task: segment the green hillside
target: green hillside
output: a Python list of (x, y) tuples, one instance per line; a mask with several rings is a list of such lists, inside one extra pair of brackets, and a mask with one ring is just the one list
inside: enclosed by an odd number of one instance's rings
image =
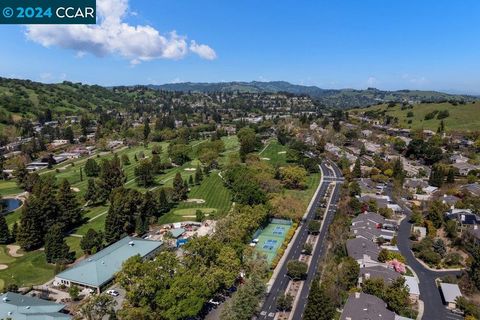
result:
[[(477, 102), (464, 104), (440, 103), (417, 104), (412, 106), (403, 106), (399, 104), (392, 107), (384, 104), (361, 109), (354, 109), (350, 110), (350, 114), (363, 115), (378, 119), (384, 119), (388, 116), (399, 119), (395, 124), (397, 127), (416, 129), (422, 128), (436, 131), (441, 121), (442, 115), (447, 117), (443, 118), (446, 131), (471, 131), (480, 130), (480, 101), (475, 101)], [(428, 120), (429, 116), (434, 118)]]
[(48, 109), (56, 114), (71, 115), (77, 115), (81, 112), (87, 112), (95, 110), (98, 108), (107, 109), (118, 107), (124, 105), (129, 102), (129, 98), (125, 95), (118, 94), (104, 87), (94, 85), (92, 86), (78, 83), (66, 82), (55, 84), (45, 84), (26, 80), (8, 79), (0, 77), (0, 124), (7, 125), (11, 124), (22, 117), (35, 118), (42, 114)]

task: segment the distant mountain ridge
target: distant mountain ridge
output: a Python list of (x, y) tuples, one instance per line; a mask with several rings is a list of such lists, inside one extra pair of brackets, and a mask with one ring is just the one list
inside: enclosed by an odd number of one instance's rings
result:
[(292, 84), (285, 81), (277, 81), (265, 82), (253, 81), (251, 82), (230, 82), (208, 83), (197, 83), (189, 82), (158, 85), (147, 85), (148, 88), (157, 90), (189, 92), (202, 92), (206, 93), (219, 92), (233, 92), (237, 91), (241, 92), (258, 93), (274, 93), (283, 92), (300, 95), (308, 95), (329, 107), (338, 107), (343, 108), (362, 107), (383, 102), (391, 101), (395, 102), (410, 101), (418, 102), (422, 101), (429, 102), (458, 101), (473, 101), (478, 99), (475, 96), (450, 94), (436, 91), (404, 90), (392, 91), (388, 91), (371, 88), (365, 90), (347, 89), (324, 89), (314, 86), (308, 86)]

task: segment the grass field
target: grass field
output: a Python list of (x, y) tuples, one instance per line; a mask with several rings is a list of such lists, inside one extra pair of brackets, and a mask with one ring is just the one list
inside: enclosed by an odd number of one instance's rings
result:
[[(435, 118), (430, 120), (425, 120), (425, 115), (433, 111), (437, 110), (439, 111), (448, 110), (450, 115), (444, 119), (445, 127), (446, 131), (466, 131), (479, 130), (480, 126), (480, 101), (463, 105), (460, 104), (456, 106), (449, 103), (419, 104), (414, 105), (412, 109), (408, 109), (402, 110), (400, 105), (390, 108), (386, 105), (372, 106), (368, 108), (350, 110), (351, 114), (359, 114), (368, 111), (382, 111), (386, 110), (386, 115), (399, 118), (398, 126), (403, 128), (420, 129), (427, 129), (436, 131), (441, 121)], [(413, 117), (407, 117), (407, 112), (413, 112)], [(408, 123), (409, 120), (413, 120), (411, 124)]]
[[(229, 190), (224, 185), (223, 181), (219, 176), (217, 171), (212, 171), (209, 176), (205, 177), (200, 185), (192, 187), (189, 193), (189, 199), (200, 199), (205, 200), (205, 203), (195, 203), (183, 202), (159, 219), (160, 224), (189, 220), (195, 220), (190, 217), (185, 217), (185, 215), (195, 215), (195, 211), (198, 209), (204, 210), (211, 209), (215, 209), (215, 216), (219, 216), (225, 214), (231, 208), (231, 195)], [(180, 214), (185, 212), (189, 212), (189, 214)], [(191, 209), (188, 211), (183, 211), (186, 209)]]
[(271, 140), (268, 144), (263, 151), (264, 152), (259, 153), (259, 156), (264, 159), (273, 165), (282, 165), (286, 164), (286, 152), (288, 148), (287, 147), (282, 145), (276, 140)]
[(3, 180), (1, 181), (0, 182), (0, 195), (3, 197), (10, 195), (15, 195), (20, 193), (24, 191), (18, 187), (16, 181), (14, 180)]

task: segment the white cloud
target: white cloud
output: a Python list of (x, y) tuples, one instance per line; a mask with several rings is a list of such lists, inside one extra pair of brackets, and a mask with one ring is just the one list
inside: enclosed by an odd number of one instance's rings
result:
[(90, 53), (100, 57), (108, 55), (118, 55), (129, 60), (134, 65), (146, 61), (163, 58), (168, 59), (180, 59), (186, 56), (190, 51), (205, 59), (212, 60), (216, 58), (216, 52), (206, 44), (198, 44), (192, 40), (189, 47), (187, 37), (179, 35), (174, 31), (164, 34), (149, 25), (132, 25), (125, 23), (124, 19), (128, 12), (128, 0), (97, 0), (97, 25), (31, 25), (27, 26), (26, 34), (27, 38), (46, 47), (56, 46), (77, 51), (77, 56), (81, 57), (84, 53)]
[(210, 47), (206, 45), (202, 44), (197, 44), (193, 39), (190, 44), (190, 50), (195, 53), (199, 55), (202, 58), (209, 60), (213, 60), (217, 58), (217, 56), (214, 50)]

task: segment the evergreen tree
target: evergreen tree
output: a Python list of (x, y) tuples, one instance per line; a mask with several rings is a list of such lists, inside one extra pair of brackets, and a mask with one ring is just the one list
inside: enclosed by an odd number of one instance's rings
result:
[(139, 211), (140, 215), (144, 216), (147, 220), (148, 219), (157, 215), (158, 205), (152, 193), (153, 192), (147, 191), (143, 196), (143, 198), (138, 211)]
[(403, 168), (403, 164), (400, 158), (397, 158), (394, 163), (393, 168), (393, 178), (398, 181), (403, 185), (404, 180), (405, 176), (404, 170)]
[(103, 160), (100, 171), (99, 178), (99, 189), (101, 192), (101, 196), (102, 200), (108, 198), (113, 189), (121, 187), (125, 182), (126, 177), (122, 168), (119, 157), (115, 153), (115, 156), (110, 160)]
[(173, 183), (173, 195), (172, 197), (174, 201), (180, 201), (186, 199), (187, 191), (186, 189), (185, 191), (185, 185), (180, 173), (177, 173), (174, 178)]
[(91, 254), (102, 249), (103, 241), (103, 234), (91, 228), (90, 228), (82, 239), (81, 238), (80, 245), (81, 249), (87, 254)]
[(443, 169), (436, 165), (432, 167), (431, 173), (429, 179), (429, 184), (436, 187), (440, 188), (443, 185), (444, 175)]
[(143, 132), (144, 136), (144, 142), (146, 146), (148, 143), (148, 138), (150, 134), (151, 128), (150, 130), (149, 120), (146, 116), (144, 122), (144, 128)]
[(65, 178), (61, 184), (57, 194), (57, 199), (58, 207), (60, 212), (58, 222), (62, 227), (64, 232), (68, 231), (77, 226), (81, 223), (82, 218), (81, 209), (76, 197), (74, 193), (71, 189), (70, 183)]
[(352, 171), (352, 176), (355, 178), (361, 178), (361, 164), (360, 159), (358, 156), (355, 162), (354, 167)]
[(189, 185), (193, 186), (194, 184), (193, 176), (191, 174), (189, 177)]
[(6, 220), (4, 215), (2, 214), (0, 214), (0, 244), (6, 244), (10, 243), (12, 239)]
[(84, 195), (84, 200), (93, 204), (97, 202), (99, 196), (98, 192), (99, 193), (97, 186), (94, 179), (90, 178), (89, 180), (88, 178), (88, 183), (86, 192)]
[(166, 192), (164, 188), (163, 188), (159, 191), (158, 204), (158, 213), (160, 214), (167, 213), (170, 209), (170, 205), (167, 198)]
[(18, 228), (18, 224), (19, 223), (15, 222), (12, 227), (11, 236), (12, 240), (11, 241), (13, 242), (17, 241)]
[(137, 183), (139, 186), (148, 187), (152, 185), (153, 185), (154, 181), (153, 172), (153, 168), (151, 162), (148, 160), (142, 160), (139, 165), (135, 168), (134, 172), (137, 179)]
[(203, 180), (203, 176), (201, 167), (198, 165), (195, 172), (195, 184), (199, 185), (202, 180)]
[(304, 320), (330, 320), (334, 318), (335, 312), (335, 307), (329, 296), (325, 292), (324, 288), (321, 287), (319, 283), (319, 279), (314, 279), (310, 291), (308, 298), (307, 303), (303, 317)]
[(447, 178), (446, 182), (451, 184), (455, 182), (455, 173), (453, 169), (450, 169), (447, 174)]
[(22, 248), (28, 251), (34, 250), (40, 248), (43, 244), (44, 237), (43, 224), (44, 220), (40, 208), (39, 200), (33, 195), (25, 204), (23, 208), (21, 213), (20, 224), (17, 234), (17, 240)]
[(135, 229), (135, 220), (138, 213), (138, 208), (140, 200), (140, 194), (135, 190), (128, 189), (121, 187), (114, 190), (113, 191), (110, 198), (110, 206), (106, 216), (105, 227), (105, 239), (107, 243), (112, 243), (119, 240), (125, 235), (133, 233)]
[(14, 172), (14, 176), (16, 177), (18, 186), (23, 189), (25, 189), (26, 184), (29, 174), (28, 170), (27, 170), (25, 165), (23, 162), (19, 164), (17, 168)]
[(70, 249), (66, 243), (62, 231), (62, 225), (54, 225), (49, 231), (45, 237), (45, 253), (46, 259), (48, 263), (53, 263), (66, 264), (72, 262), (72, 256), (70, 253)]
[(95, 160), (96, 159), (90, 158), (86, 161), (85, 165), (84, 170), (85, 168), (85, 175), (88, 177), (97, 177), (100, 171), (100, 167)]

